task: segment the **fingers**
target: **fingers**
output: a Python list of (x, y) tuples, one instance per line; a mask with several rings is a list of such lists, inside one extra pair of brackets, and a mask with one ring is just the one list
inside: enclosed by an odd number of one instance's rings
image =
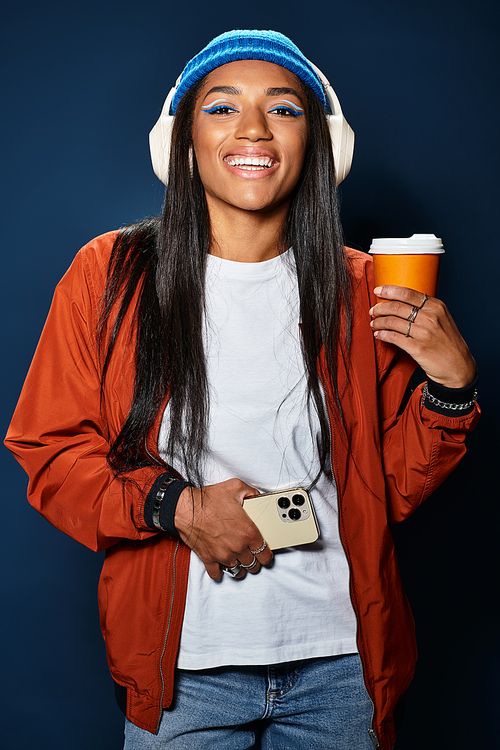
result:
[(221, 565), (222, 572), (226, 572), (236, 579), (241, 579), (245, 577), (247, 573), (254, 575), (258, 573), (263, 565), (267, 565), (273, 560), (273, 554), (264, 539), (257, 549), (251, 549), (249, 548), (240, 554), (238, 560), (234, 561), (232, 565)]
[(394, 286), (385, 286), (383, 287), (378, 287), (374, 290), (381, 301), (370, 309), (369, 314), (375, 318), (379, 317), (392, 316), (408, 321), (415, 321), (421, 310), (427, 310), (433, 307), (434, 303), (443, 304), (438, 300), (415, 290), (407, 288)]
[(231, 479), (220, 483), (202, 488), (186, 488), (180, 496), (175, 515), (175, 525), (183, 540), (198, 556), (204, 564), (208, 574), (213, 579), (219, 579), (223, 571), (229, 569), (236, 578), (244, 578), (247, 572), (254, 574), (258, 573), (262, 565), (267, 565), (273, 558), (272, 552), (264, 542), (261, 533), (242, 507), (244, 499), (260, 494), (255, 488), (237, 479)]
[(215, 562), (206, 562), (205, 567), (206, 571), (211, 579), (215, 580), (219, 580), (223, 573), (222, 567), (219, 563)]
[(257, 547), (250, 546), (250, 552), (254, 555), (261, 565), (268, 565), (272, 561), (274, 556), (272, 551), (269, 547), (263, 538), (261, 544)]
[[(416, 307), (405, 306), (405, 310), (401, 310), (398, 303), (392, 303), (391, 307), (383, 308), (374, 313), (373, 319), (371, 325), (374, 331), (392, 331), (407, 338), (411, 336), (413, 340), (418, 340), (431, 322), (428, 317), (424, 323), (423, 318), (423, 312), (418, 310)], [(399, 345), (405, 344), (402, 341)], [(387, 337), (383, 340), (388, 340)]]
[(447, 336), (443, 330), (441, 314), (438, 310), (429, 308), (421, 309), (399, 301), (378, 303), (371, 311), (372, 317), (371, 325), (375, 337), (388, 343), (394, 344), (405, 350), (417, 361), (422, 348), (433, 348)]
[(233, 490), (235, 498), (239, 503), (242, 507), (245, 499), (249, 497), (256, 497), (259, 493), (257, 489), (247, 484), (240, 480), (236, 479), (232, 479), (228, 481), (234, 483), (235, 486)]
[(256, 574), (260, 569), (260, 564), (256, 556), (252, 554), (251, 557), (251, 561), (247, 563), (243, 563), (243, 559), (240, 563), (242, 567), (247, 572), (251, 574)]
[(397, 346), (407, 352), (422, 368), (428, 377), (441, 384), (453, 388), (461, 388), (471, 383), (475, 376), (476, 368), (475, 363), (445, 304), (437, 298), (428, 297), (421, 292), (408, 288), (393, 286), (376, 287), (374, 292), (381, 301), (372, 307), (369, 313), (372, 317), (371, 325), (375, 338)]
[(375, 337), (388, 342), (396, 344), (411, 354), (413, 343), (403, 341), (401, 337), (417, 340), (426, 334), (429, 323), (428, 310), (435, 308), (435, 303), (442, 305), (439, 301), (413, 289), (393, 286), (385, 286), (374, 289), (378, 297), (386, 300), (375, 305), (369, 312), (372, 317), (371, 325), (374, 331)]
[(262, 537), (259, 532), (260, 541), (258, 546), (252, 546), (253, 542), (244, 550), (238, 554), (238, 559), (231, 564), (222, 566), (223, 571), (227, 572), (227, 568), (231, 569), (239, 565), (243, 569), (236, 574), (230, 573), (234, 578), (243, 578), (248, 573), (254, 575), (258, 573), (262, 567), (270, 564), (274, 556), (266, 541)]
[(385, 285), (374, 288), (374, 294), (380, 299), (395, 300), (403, 302), (411, 307), (415, 306), (420, 307), (424, 305), (429, 297), (422, 292), (410, 288), (391, 285)]

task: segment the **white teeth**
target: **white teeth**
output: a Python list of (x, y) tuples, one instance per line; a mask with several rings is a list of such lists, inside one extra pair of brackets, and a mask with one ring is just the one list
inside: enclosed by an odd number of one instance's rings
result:
[(272, 166), (273, 162), (272, 158), (266, 157), (240, 157), (236, 156), (226, 158), (227, 163), (233, 166), (237, 166), (241, 168), (246, 168), (250, 167), (250, 169), (268, 168)]

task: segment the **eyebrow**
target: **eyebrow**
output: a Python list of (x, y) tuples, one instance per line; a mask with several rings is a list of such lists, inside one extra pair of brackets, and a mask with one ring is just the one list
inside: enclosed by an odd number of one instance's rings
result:
[(232, 86), (215, 86), (210, 89), (207, 93), (205, 97), (214, 92), (218, 92), (230, 95), (239, 95), (242, 93), (240, 89)]
[[(272, 96), (295, 95), (300, 101), (300, 97), (298, 93), (295, 89), (287, 87), (276, 87), (274, 88), (268, 88), (266, 92), (266, 96)], [(216, 92), (223, 93), (229, 95), (241, 95), (242, 93), (241, 89), (231, 86), (214, 86), (206, 94), (205, 98), (209, 95)]]
[(300, 99), (300, 97), (298, 93), (295, 89), (286, 87), (281, 87), (279, 88), (270, 88), (266, 91), (267, 96), (273, 96), (294, 95)]

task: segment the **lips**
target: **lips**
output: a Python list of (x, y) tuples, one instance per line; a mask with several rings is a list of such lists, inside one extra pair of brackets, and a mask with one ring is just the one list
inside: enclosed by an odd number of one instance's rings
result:
[(271, 151), (266, 150), (255, 147), (245, 149), (239, 149), (224, 155), (223, 160), (233, 172), (241, 174), (245, 173), (249, 176), (256, 173), (262, 174), (278, 166), (279, 162)]

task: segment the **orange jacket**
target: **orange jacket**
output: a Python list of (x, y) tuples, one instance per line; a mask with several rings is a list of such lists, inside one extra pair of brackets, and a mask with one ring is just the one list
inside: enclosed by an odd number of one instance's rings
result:
[[(183, 543), (165, 533), (154, 533), (144, 520), (144, 505), (148, 489), (165, 469), (157, 466), (131, 471), (132, 483), (115, 479), (106, 461), (109, 446), (117, 435), (130, 407), (134, 377), (133, 346), (130, 342), (131, 315), (122, 328), (108, 374), (102, 404), (100, 400), (100, 369), (95, 333), (109, 256), (116, 232), (96, 238), (79, 252), (69, 270), (60, 282), (5, 442), (29, 475), (28, 499), (52, 524), (93, 550), (107, 550), (99, 586), (100, 614), (109, 667), (128, 718), (143, 729), (156, 733), (163, 707), (168, 707), (172, 699), (175, 665), (187, 587), (190, 550)], [(332, 435), (332, 464), (338, 489), (340, 533), (351, 571), (351, 595), (358, 622), (358, 642), (367, 688), (374, 704), (373, 728), (382, 749), (389, 750), (395, 740), (393, 710), (411, 680), (416, 656), (413, 621), (402, 586), (388, 522), (404, 520), (441, 482), (465, 454), (464, 437), (478, 419), (478, 408), (464, 416), (448, 417), (429, 411), (423, 404), (419, 387), (399, 414), (415, 364), (401, 350), (373, 339), (368, 311), (374, 303), (371, 257), (348, 249), (354, 280), (354, 318), (350, 367), (339, 366), (338, 381), (349, 440), (348, 445), (332, 395), (324, 378)], [(157, 439), (162, 409), (149, 438), (149, 451), (157, 456)]]

